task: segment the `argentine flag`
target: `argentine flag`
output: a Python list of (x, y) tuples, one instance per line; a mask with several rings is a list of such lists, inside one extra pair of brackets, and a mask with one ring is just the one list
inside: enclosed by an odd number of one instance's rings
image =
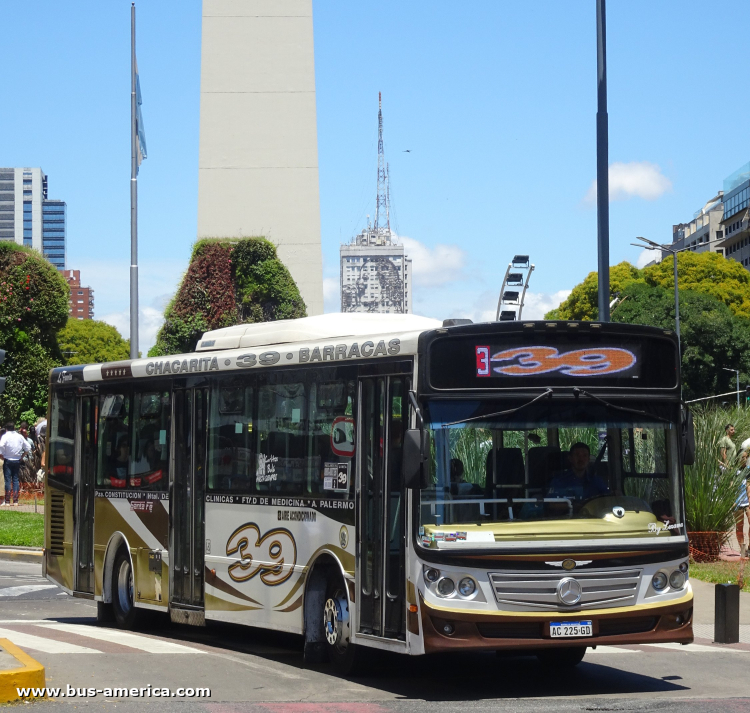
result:
[(142, 100), (138, 71), (137, 62), (136, 60), (135, 72), (136, 70), (136, 134), (137, 164), (139, 168), (143, 160), (147, 158), (147, 151), (144, 124), (141, 110)]

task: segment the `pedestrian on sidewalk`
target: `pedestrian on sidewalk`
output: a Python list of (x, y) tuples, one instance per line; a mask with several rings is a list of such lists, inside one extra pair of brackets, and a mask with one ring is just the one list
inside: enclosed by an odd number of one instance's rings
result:
[(720, 439), (718, 444), (719, 452), (719, 459), (722, 470), (724, 470), (734, 458), (736, 453), (736, 446), (732, 440), (732, 438), (735, 434), (735, 428), (733, 424), (727, 424), (725, 427), (725, 435)]
[(19, 488), (20, 490), (19, 475), (23, 454), (30, 451), (29, 443), (20, 433), (16, 432), (14, 422), (6, 423), (6, 432), (0, 439), (0, 453), (4, 460), (3, 468), (5, 483), (5, 497), (3, 505), (10, 506), (12, 496), (14, 505), (18, 507)]
[(744, 537), (744, 524), (746, 518), (750, 523), (750, 468), (748, 465), (748, 458), (750, 454), (748, 450), (743, 450), (740, 457), (740, 471), (738, 471), (743, 477), (735, 507), (736, 535), (740, 550), (740, 556), (742, 559), (746, 558), (748, 552)]

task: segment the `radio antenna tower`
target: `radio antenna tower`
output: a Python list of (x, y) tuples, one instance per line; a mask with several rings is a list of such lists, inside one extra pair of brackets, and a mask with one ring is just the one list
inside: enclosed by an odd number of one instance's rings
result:
[[(388, 197), (388, 180), (386, 164), (384, 159), (383, 136), (382, 101), (382, 95), (379, 91), (378, 134), (378, 162), (377, 193), (375, 219), (373, 229), (378, 236), (382, 233), (388, 242), (390, 242), (390, 231)], [(383, 214), (385, 225), (381, 225), (381, 209)]]

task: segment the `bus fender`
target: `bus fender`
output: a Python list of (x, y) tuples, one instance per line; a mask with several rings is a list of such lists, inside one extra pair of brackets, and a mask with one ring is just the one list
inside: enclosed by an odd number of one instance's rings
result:
[(319, 663), (323, 660), (325, 651), (324, 640), (323, 619), (322, 615), (328, 582), (333, 575), (339, 575), (349, 590), (347, 578), (339, 560), (329, 550), (322, 550), (314, 561), (308, 565), (303, 596), (303, 612), (304, 656), (306, 663)]
[(117, 553), (121, 545), (125, 547), (131, 560), (131, 567), (134, 573), (132, 558), (128, 541), (122, 533), (118, 531), (112, 534), (108, 542), (105, 555), (103, 571), (102, 592), (102, 602), (107, 603), (112, 603), (112, 591), (111, 591), (114, 562)]

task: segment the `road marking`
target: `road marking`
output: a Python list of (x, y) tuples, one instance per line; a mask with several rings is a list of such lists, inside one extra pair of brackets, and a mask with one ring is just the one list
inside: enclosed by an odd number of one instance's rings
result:
[(739, 649), (724, 649), (720, 647), (696, 644), (690, 644), (684, 645), (676, 643), (663, 643), (659, 644), (645, 644), (643, 645), (655, 648), (663, 648), (688, 652), (709, 652), (716, 653), (723, 650), (743, 653), (747, 653), (749, 652)]
[(37, 585), (28, 585), (0, 588), (0, 597), (15, 597), (34, 592), (53, 588), (57, 589), (57, 585), (51, 584), (41, 584)]
[(147, 637), (123, 631), (87, 625), (56, 623), (36, 624), (40, 629), (51, 629), (111, 643), (127, 646), (147, 653), (194, 654), (204, 653), (203, 651), (169, 641)]
[(61, 654), (96, 654), (101, 653), (97, 650), (65, 642), (62, 642), (8, 629), (0, 628), (0, 637), (9, 639), (13, 643), (23, 648), (28, 648), (46, 653)]

